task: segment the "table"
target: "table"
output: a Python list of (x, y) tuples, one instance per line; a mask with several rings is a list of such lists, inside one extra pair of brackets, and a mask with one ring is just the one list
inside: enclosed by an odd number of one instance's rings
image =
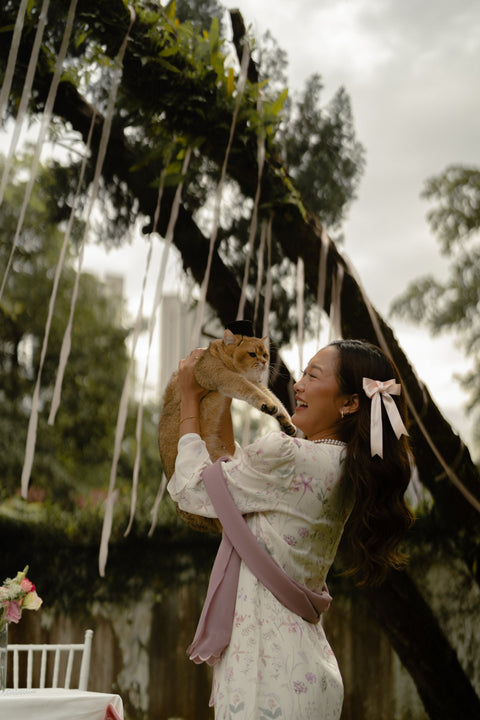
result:
[(69, 689), (52, 689), (8, 689), (0, 694), (0, 720), (104, 720), (108, 705), (111, 703), (119, 715), (123, 719), (123, 705), (121, 697), (114, 694), (84, 691)]

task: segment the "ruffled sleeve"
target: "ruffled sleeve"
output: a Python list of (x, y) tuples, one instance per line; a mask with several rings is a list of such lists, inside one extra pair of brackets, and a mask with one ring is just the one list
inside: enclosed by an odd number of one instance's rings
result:
[[(287, 504), (285, 496), (292, 482), (295, 468), (295, 448), (294, 441), (283, 433), (276, 432), (266, 435), (244, 449), (237, 446), (234, 458), (223, 466), (223, 471), (237, 507), (243, 514), (280, 509), (280, 505)], [(209, 517), (215, 517), (215, 513), (203, 485), (202, 472), (211, 462), (205, 444), (198, 434), (183, 435), (179, 442), (175, 472), (168, 485), (168, 490), (173, 500), (185, 511)]]

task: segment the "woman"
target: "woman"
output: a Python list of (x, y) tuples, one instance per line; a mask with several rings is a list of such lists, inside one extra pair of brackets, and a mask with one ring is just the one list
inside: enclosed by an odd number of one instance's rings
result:
[[(396, 382), (397, 370), (380, 349), (362, 341), (348, 340), (329, 344), (313, 357), (295, 388), (297, 404), (292, 420), (304, 438), (292, 438), (275, 431), (242, 449), (234, 444), (231, 417), (225, 424), (224, 443), (233, 460), (221, 466), (222, 478), (258, 542), (290, 577), (309, 589), (320, 593), (343, 533), (350, 542), (351, 573), (356, 574), (360, 583), (373, 584), (383, 581), (389, 567), (401, 567), (404, 558), (395, 549), (413, 519), (403, 499), (409, 481), (411, 460), (404, 422), (406, 418), (405, 401)], [(212, 696), (216, 720), (283, 718), (287, 720), (333, 720), (340, 717), (344, 690), (338, 666), (320, 623), (308, 622), (279, 601), (242, 562), (240, 566), (233, 624), (229, 643), (214, 668)], [(192, 370), (200, 351), (195, 351), (179, 365), (181, 396), (181, 432), (175, 473), (167, 487), (173, 499), (187, 512), (213, 517), (217, 516), (201, 474), (212, 463), (198, 432), (199, 403), (205, 391), (196, 382)]]

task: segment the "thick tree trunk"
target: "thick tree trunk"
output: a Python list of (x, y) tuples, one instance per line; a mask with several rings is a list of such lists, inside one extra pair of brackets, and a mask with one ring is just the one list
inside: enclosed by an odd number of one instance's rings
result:
[(461, 666), (455, 653), (442, 632), (436, 619), (411, 578), (404, 572), (392, 572), (381, 587), (366, 592), (377, 619), (386, 632), (403, 665), (409, 672), (414, 681), (425, 708), (432, 720), (460, 720), (480, 717), (480, 702)]

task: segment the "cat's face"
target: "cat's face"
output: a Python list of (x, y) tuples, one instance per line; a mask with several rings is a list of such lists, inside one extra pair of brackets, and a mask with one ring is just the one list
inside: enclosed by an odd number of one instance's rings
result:
[(237, 371), (249, 380), (258, 382), (263, 380), (268, 368), (269, 354), (267, 347), (264, 341), (258, 338), (235, 335), (227, 330), (224, 336), (224, 340), (223, 344), (226, 352), (230, 357)]

